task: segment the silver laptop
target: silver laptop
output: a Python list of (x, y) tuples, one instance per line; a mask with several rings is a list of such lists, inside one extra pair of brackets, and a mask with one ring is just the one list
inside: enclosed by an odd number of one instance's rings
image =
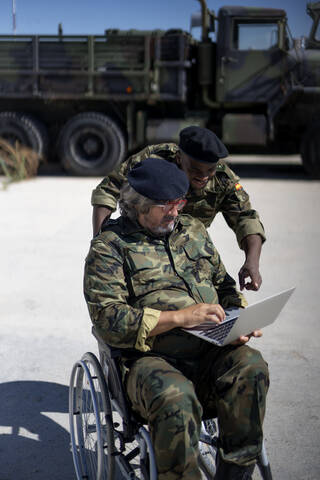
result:
[(199, 337), (218, 346), (224, 346), (238, 339), (240, 336), (249, 334), (254, 331), (262, 328), (273, 323), (296, 288), (293, 287), (249, 306), (246, 309), (234, 307), (225, 310), (226, 315), (226, 319), (218, 325), (212, 322), (205, 322), (193, 328), (182, 330)]

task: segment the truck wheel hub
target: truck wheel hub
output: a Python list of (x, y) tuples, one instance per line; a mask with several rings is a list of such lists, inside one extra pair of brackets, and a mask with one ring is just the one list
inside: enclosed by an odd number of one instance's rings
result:
[(90, 137), (85, 140), (84, 141), (82, 145), (83, 149), (87, 155), (93, 155), (98, 154), (101, 149), (101, 140), (100, 142), (97, 138), (91, 137)]

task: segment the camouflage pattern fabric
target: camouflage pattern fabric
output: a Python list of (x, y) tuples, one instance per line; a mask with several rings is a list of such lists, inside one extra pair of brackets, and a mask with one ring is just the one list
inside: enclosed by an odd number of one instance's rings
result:
[[(228, 275), (217, 251), (214, 247), (204, 226), (197, 220), (187, 215), (180, 215), (173, 232), (167, 237), (159, 238), (149, 235), (139, 225), (124, 218), (109, 222), (104, 232), (92, 240), (90, 252), (87, 257), (84, 284), (85, 294), (91, 318), (94, 323), (99, 335), (111, 345), (120, 348), (136, 348), (142, 351), (149, 351), (154, 341), (151, 337), (144, 342), (139, 337), (148, 335), (145, 317), (151, 316), (150, 310), (157, 313), (162, 310), (176, 310), (198, 303), (219, 303), (225, 308), (232, 305), (245, 306), (246, 302), (242, 294), (236, 290), (235, 281)], [(166, 341), (162, 347), (166, 354)], [(150, 325), (149, 332), (156, 326)]]
[(198, 465), (198, 445), (202, 413), (202, 409), (195, 393), (193, 384), (177, 369), (161, 358), (140, 358), (133, 366), (128, 376), (127, 391), (134, 410), (147, 420), (155, 453), (159, 480), (175, 480), (185, 478), (196, 480), (201, 480), (201, 475)]
[(155, 446), (160, 479), (201, 479), (197, 464), (197, 446), (202, 408), (207, 417), (218, 415), (221, 433), (221, 450), (223, 458), (245, 465), (253, 461), (261, 448), (265, 398), (268, 381), (267, 368), (259, 353), (248, 347), (216, 347), (177, 328), (148, 339), (149, 332), (156, 326), (159, 311), (180, 309), (196, 303), (219, 303), (225, 308), (229, 306), (245, 306), (246, 302), (242, 294), (236, 290), (235, 282), (228, 274), (202, 223), (188, 215), (179, 215), (173, 232), (167, 237), (157, 238), (149, 234), (138, 225), (123, 217), (109, 222), (102, 233), (93, 239), (86, 261), (84, 283), (84, 291), (91, 318), (99, 334), (108, 344), (124, 349), (122, 363), (123, 377), (127, 379), (127, 391), (134, 408), (149, 422)]
[(204, 341), (202, 347), (192, 362), (174, 362), (156, 357), (141, 358), (134, 363), (127, 376), (126, 389), (134, 410), (148, 422), (156, 457), (159, 480), (172, 480), (183, 479), (202, 480), (198, 465), (198, 448), (200, 424), (203, 414), (205, 418), (217, 416), (219, 423), (219, 450), (223, 459), (242, 465), (249, 465), (254, 462), (261, 450), (263, 437), (262, 424), (265, 412), (265, 400), (269, 383), (267, 366), (258, 351), (246, 346), (218, 348)]
[[(264, 242), (265, 232), (256, 210), (252, 209), (248, 195), (239, 182), (239, 177), (228, 167), (226, 163), (220, 160), (217, 165), (216, 175), (210, 180), (202, 191), (194, 192), (191, 187), (186, 197), (188, 202), (183, 212), (189, 214), (198, 219), (208, 228), (219, 211), (222, 213), (228, 225), (235, 233), (240, 247), (244, 237), (251, 234), (259, 234)], [(107, 177), (92, 191), (91, 205), (104, 205), (113, 211), (116, 209), (120, 189), (124, 182), (130, 169), (137, 163), (148, 157), (161, 157), (175, 163), (176, 154), (179, 149), (177, 145), (171, 142), (147, 147), (137, 154), (130, 157), (116, 170)]]

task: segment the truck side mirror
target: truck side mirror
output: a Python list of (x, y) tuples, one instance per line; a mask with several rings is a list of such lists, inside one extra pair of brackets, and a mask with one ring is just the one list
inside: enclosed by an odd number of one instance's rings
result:
[(286, 50), (286, 40), (285, 42), (286, 34), (286, 22), (284, 19), (280, 19), (278, 23), (279, 28), (278, 33), (279, 31), (278, 38), (278, 48), (281, 50)]

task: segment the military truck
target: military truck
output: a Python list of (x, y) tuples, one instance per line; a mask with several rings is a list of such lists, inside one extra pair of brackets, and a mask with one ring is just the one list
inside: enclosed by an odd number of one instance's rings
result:
[(99, 176), (109, 173), (127, 154), (146, 144), (176, 139), (180, 129), (193, 123), (214, 130), (232, 151), (281, 152), (301, 153), (304, 167), (313, 177), (320, 177), (320, 2), (308, 4), (307, 11), (313, 21), (309, 37), (295, 41), (291, 38), (287, 23), (286, 13), (283, 9), (234, 7), (226, 6), (219, 9), (217, 16), (207, 8), (206, 0), (200, 0), (201, 14), (192, 16), (191, 27), (201, 26), (201, 39), (183, 30), (147, 31), (107, 29), (103, 35), (64, 35), (61, 29), (57, 35), (1, 35), (0, 40), (0, 136), (13, 143), (17, 141), (30, 147), (45, 157), (58, 159), (67, 171), (74, 174)]

